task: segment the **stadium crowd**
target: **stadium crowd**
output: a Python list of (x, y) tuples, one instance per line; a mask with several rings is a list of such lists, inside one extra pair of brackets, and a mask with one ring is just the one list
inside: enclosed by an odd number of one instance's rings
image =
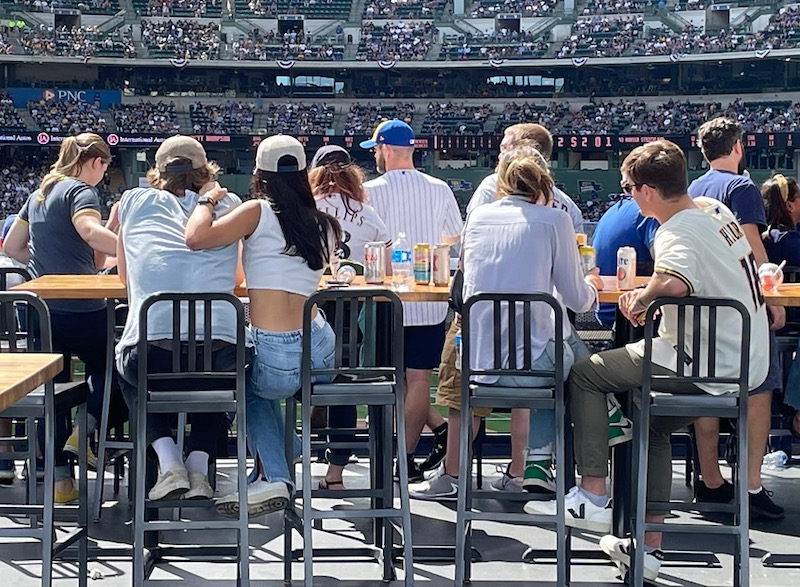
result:
[(345, 135), (356, 135), (369, 134), (383, 119), (400, 119), (408, 124), (412, 124), (415, 108), (413, 104), (399, 102), (390, 106), (384, 106), (380, 103), (373, 105), (368, 102), (367, 104), (353, 103), (349, 108), (344, 130)]
[(357, 59), (370, 61), (377, 60), (397, 61), (402, 60), (424, 60), (430, 48), (434, 37), (438, 35), (438, 30), (429, 22), (404, 23), (400, 22), (381, 25), (370, 21), (363, 23), (361, 30), (361, 39)]
[(281, 35), (272, 30), (265, 33), (255, 28), (245, 37), (233, 42), (231, 46), (234, 58), (238, 60), (266, 60), (283, 59), (306, 60), (334, 60), (341, 59), (343, 55), (343, 48), (325, 44), (314, 46), (310, 37), (306, 38), (304, 31), (289, 31)]
[(206, 60), (219, 58), (220, 45), (219, 30), (219, 23), (202, 24), (196, 21), (186, 20), (156, 22), (141, 20), (141, 27), (142, 41), (147, 46), (152, 57), (156, 51), (162, 56), (167, 56), (179, 58)]
[(441, 16), (447, 3), (447, 0), (405, 0), (401, 1), (393, 0), (368, 0), (365, 5), (364, 12), (364, 18), (368, 20), (375, 19), (392, 19), (396, 18), (405, 19), (424, 19), (431, 18), (435, 16)]
[(219, 13), (220, 0), (148, 0), (147, 11), (147, 16), (160, 17), (168, 17), (177, 15), (184, 16), (191, 14), (196, 18), (204, 18), (210, 16), (209, 6), (214, 7), (213, 13)]
[(613, 57), (621, 56), (626, 49), (633, 44), (642, 31), (644, 20), (639, 14), (629, 16), (608, 18), (597, 16), (577, 20), (569, 37), (564, 40), (556, 56), (558, 58), (578, 56)]
[(0, 130), (19, 132), (25, 130), (25, 126), (24, 121), (20, 118), (19, 114), (13, 104), (12, 100), (8, 94), (4, 92), (0, 92)]
[(309, 105), (300, 103), (290, 103), (277, 105), (271, 103), (265, 109), (264, 119), (267, 129), (273, 133), (281, 133), (295, 135), (324, 135), (332, 126), (335, 113), (334, 108), (324, 103), (313, 103)]
[(160, 101), (155, 104), (149, 101), (132, 104), (111, 105), (109, 110), (113, 117), (118, 132), (129, 133), (137, 133), (148, 132), (171, 135), (179, 132), (180, 128), (174, 102), (167, 103)]
[(556, 0), (503, 0), (502, 2), (498, 0), (479, 0), (473, 4), (470, 13), (470, 18), (493, 18), (495, 15), (503, 13), (518, 13), (525, 17), (537, 17), (546, 16), (551, 14), (557, 2)]
[(652, 4), (651, 0), (588, 0), (582, 11), (582, 15), (592, 15), (623, 14), (637, 12), (643, 12), (645, 8), (648, 4)]
[(31, 116), (42, 131), (55, 133), (78, 134), (84, 132), (106, 132), (107, 127), (106, 121), (97, 104), (85, 102), (62, 102), (42, 100), (38, 101), (29, 101), (27, 107)]
[(253, 132), (254, 115), (256, 108), (254, 104), (239, 102), (227, 102), (219, 104), (204, 104), (200, 102), (190, 105), (189, 113), (192, 126), (194, 132), (222, 134), (249, 134)]

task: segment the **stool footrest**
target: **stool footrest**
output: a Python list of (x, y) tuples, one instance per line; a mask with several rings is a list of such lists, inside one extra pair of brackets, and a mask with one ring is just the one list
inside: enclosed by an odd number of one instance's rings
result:
[(644, 523), (645, 531), (651, 532), (679, 533), (683, 532), (696, 534), (719, 535), (738, 535), (739, 533), (747, 531), (747, 525), (741, 527), (728, 525), (708, 524), (710, 525), (698, 524), (680, 524), (658, 523)]

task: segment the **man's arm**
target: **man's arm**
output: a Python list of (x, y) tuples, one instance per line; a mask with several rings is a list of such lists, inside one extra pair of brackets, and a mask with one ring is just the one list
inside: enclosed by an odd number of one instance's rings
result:
[[(742, 225), (743, 232), (753, 252), (758, 268), (764, 263), (769, 262), (758, 225), (750, 223)], [(767, 309), (771, 317), (770, 330), (778, 330), (784, 326), (786, 322), (786, 309), (782, 306), (768, 306)]]
[(627, 292), (620, 297), (619, 304), (621, 312), (633, 325), (637, 326), (641, 324), (641, 320), (649, 305), (656, 299), (660, 297), (687, 297), (690, 293), (689, 285), (681, 278), (665, 273), (655, 272), (646, 287), (642, 289), (637, 289)]

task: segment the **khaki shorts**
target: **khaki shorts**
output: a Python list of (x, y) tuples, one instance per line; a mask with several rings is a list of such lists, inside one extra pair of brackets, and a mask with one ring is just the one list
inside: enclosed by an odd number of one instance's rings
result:
[[(456, 368), (456, 359), (455, 336), (459, 328), (454, 320), (446, 334), (439, 370), (439, 382), (436, 397), (436, 404), (457, 410), (461, 410), (461, 379), (460, 372)], [(475, 417), (485, 418), (492, 412), (491, 408), (477, 407), (473, 411)]]

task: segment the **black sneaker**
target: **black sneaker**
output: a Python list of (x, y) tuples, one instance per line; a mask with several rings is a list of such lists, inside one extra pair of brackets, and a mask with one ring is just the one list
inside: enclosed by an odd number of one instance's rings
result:
[[(424, 473), (420, 468), (416, 461), (410, 459), (408, 462), (408, 484), (421, 482), (425, 480)], [(394, 479), (399, 482), (399, 467), (396, 465), (394, 473)]]
[(749, 493), (750, 509), (750, 515), (751, 519), (760, 519), (779, 520), (784, 518), (784, 508), (774, 503), (771, 498), (774, 493), (763, 488), (760, 492), (756, 494)]
[(713, 489), (708, 488), (701, 479), (696, 487), (695, 496), (695, 502), (720, 503), (730, 503), (734, 498), (734, 486), (727, 481), (723, 481), (722, 485)]
[(445, 424), (444, 432), (436, 435), (435, 436), (434, 444), (430, 452), (419, 468), (423, 472), (429, 471), (435, 469), (439, 466), (446, 456), (447, 436), (447, 429)]

